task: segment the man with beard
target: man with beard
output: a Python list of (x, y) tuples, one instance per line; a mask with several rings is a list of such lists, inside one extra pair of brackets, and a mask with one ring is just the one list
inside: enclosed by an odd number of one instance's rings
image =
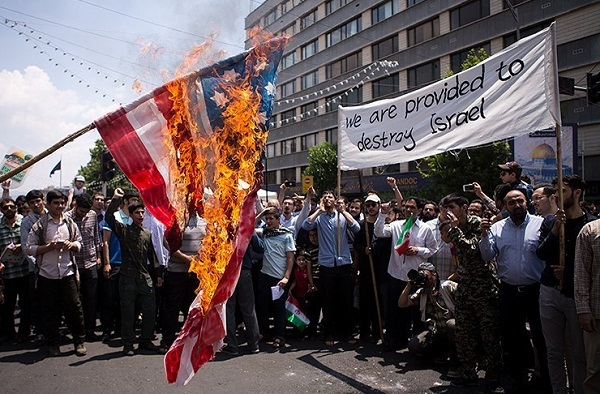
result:
[(424, 222), (428, 222), (436, 218), (437, 218), (437, 214), (436, 210), (437, 208), (436, 204), (432, 201), (426, 201), (424, 205), (423, 210), (421, 216), (421, 220)]
[(294, 214), (294, 198), (288, 196), (283, 199), (281, 206), (282, 208), (281, 219), (280, 217), (281, 222), (281, 226), (293, 231), (294, 231), (296, 222), (298, 216)]
[(355, 251), (358, 258), (359, 272), (359, 325), (360, 339), (362, 340), (376, 343), (380, 334), (380, 329), (375, 300), (373, 274), (377, 280), (379, 276), (379, 261), (373, 260), (373, 270), (371, 267), (370, 257), (372, 250), (374, 234), (374, 224), (378, 216), (381, 199), (375, 194), (369, 194), (366, 198), (364, 203), (365, 211), (365, 216), (364, 220), (360, 222), (361, 227), (355, 238), (354, 245)]
[[(582, 209), (579, 203), (585, 189), (585, 183), (578, 175), (570, 175), (563, 178), (563, 201), (564, 210), (557, 210), (555, 215), (547, 215), (542, 225), (540, 236), (540, 243), (537, 249), (537, 255), (547, 263), (541, 277), (540, 301), (540, 310), (542, 322), (542, 327), (548, 350), (548, 363), (553, 388), (555, 392), (566, 392), (567, 385), (564, 365), (565, 335), (570, 335), (571, 351), (573, 363), (573, 383), (576, 393), (583, 392), (586, 366), (583, 333), (578, 320), (574, 295), (574, 271), (577, 236), (585, 224), (597, 218)], [(560, 266), (559, 230), (563, 225), (565, 230), (564, 268)], [(553, 182), (554, 189), (559, 186), (556, 178)]]
[(302, 227), (307, 230), (317, 229), (319, 240), (318, 260), (320, 269), (320, 277), (323, 288), (323, 319), (325, 342), (326, 346), (333, 346), (335, 342), (335, 334), (352, 344), (356, 342), (351, 333), (352, 326), (351, 321), (353, 285), (352, 260), (348, 241), (347, 232), (357, 233), (360, 229), (360, 225), (345, 209), (345, 202), (340, 198), (336, 199), (333, 191), (325, 191), (322, 196), (321, 203), (317, 210), (304, 221)]
[(540, 285), (539, 281), (545, 264), (535, 253), (539, 240), (539, 233), (543, 218), (530, 215), (527, 211), (527, 197), (523, 189), (512, 189), (503, 200), (510, 216), (491, 225), (488, 219), (484, 219), (481, 224), (482, 236), (479, 244), (482, 257), (486, 262), (496, 258), (498, 267), (498, 276), (501, 282), (499, 291), (500, 321), (501, 337), (505, 356), (505, 368), (514, 381), (517, 392), (529, 392), (526, 387), (528, 376), (529, 361), (534, 359), (526, 327), (528, 321), (540, 368), (543, 389), (545, 393), (550, 385), (544, 338), (541, 327), (539, 301)]

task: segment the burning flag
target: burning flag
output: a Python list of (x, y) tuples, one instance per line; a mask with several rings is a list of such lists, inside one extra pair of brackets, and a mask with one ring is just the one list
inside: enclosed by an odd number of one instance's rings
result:
[(190, 215), (196, 212), (207, 221), (207, 233), (202, 242), (202, 249), (193, 259), (190, 268), (200, 279), (200, 288), (180, 334), (165, 356), (166, 379), (171, 383), (187, 384), (199, 368), (214, 357), (215, 352), (223, 345), (225, 303), (232, 293), (239, 276), (241, 261), (254, 228), (256, 193), (262, 182), (260, 161), (267, 138), (268, 122), (272, 109), (278, 63), (287, 40), (283, 38), (273, 38), (244, 53), (167, 83), (132, 103), (94, 122), (113, 157), (128, 178), (138, 189), (149, 212), (168, 228), (165, 235), (172, 251), (179, 249), (183, 230)]
[(410, 231), (415, 221), (415, 215), (410, 215), (405, 221), (402, 227), (400, 236), (399, 236), (395, 246), (397, 253), (401, 255), (405, 254), (409, 246), (410, 238)]

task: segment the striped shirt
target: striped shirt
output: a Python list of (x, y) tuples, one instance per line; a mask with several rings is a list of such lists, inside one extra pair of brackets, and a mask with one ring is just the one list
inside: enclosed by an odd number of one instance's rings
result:
[[(0, 252), (4, 252), (5, 250), (11, 243), (16, 245), (21, 243), (20, 233), (21, 229), (22, 216), (17, 214), (15, 222), (11, 228), (6, 222), (5, 217), (0, 220)], [(5, 266), (4, 271), (4, 279), (13, 279), (22, 277), (28, 275), (29, 271), (28, 261), (26, 258), (22, 248), (18, 253), (21, 257), (19, 262), (14, 262), (2, 261)]]
[(596, 220), (586, 224), (580, 232), (577, 238), (575, 257), (575, 269), (574, 280), (576, 309), (578, 314), (591, 313), (595, 319), (600, 319), (600, 220)]
[(91, 269), (96, 268), (98, 260), (100, 256), (100, 236), (99, 234), (97, 220), (95, 211), (91, 210), (83, 217), (76, 214), (76, 208), (65, 213), (65, 215), (71, 217), (79, 229), (82, 237), (82, 249), (78, 252), (74, 253), (76, 263), (79, 269)]

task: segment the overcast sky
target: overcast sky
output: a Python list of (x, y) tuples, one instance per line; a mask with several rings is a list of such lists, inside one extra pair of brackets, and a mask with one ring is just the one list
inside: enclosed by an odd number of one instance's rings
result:
[[(170, 79), (186, 53), (195, 44), (203, 42), (209, 35), (215, 35), (214, 52), (224, 50), (228, 57), (244, 51), (244, 17), (262, 1), (246, 0), (129, 0), (0, 0), (0, 152), (2, 160), (13, 146), (35, 155), (98, 118)], [(79, 168), (89, 162), (89, 150), (99, 135), (93, 130), (34, 165), (27, 176), (23, 187), (10, 191), (13, 197), (34, 188), (43, 188), (50, 185), (59, 186), (60, 172), (49, 178), (50, 170), (62, 159), (62, 186), (71, 183)]]

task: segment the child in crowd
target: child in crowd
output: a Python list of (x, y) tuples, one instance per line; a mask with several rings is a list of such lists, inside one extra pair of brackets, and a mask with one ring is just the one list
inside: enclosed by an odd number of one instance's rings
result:
[(293, 280), (288, 293), (298, 300), (301, 310), (306, 311), (307, 302), (306, 299), (308, 293), (311, 286), (309, 282), (309, 276), (308, 263), (306, 259), (306, 253), (304, 249), (299, 249), (296, 253), (295, 264), (293, 274)]

